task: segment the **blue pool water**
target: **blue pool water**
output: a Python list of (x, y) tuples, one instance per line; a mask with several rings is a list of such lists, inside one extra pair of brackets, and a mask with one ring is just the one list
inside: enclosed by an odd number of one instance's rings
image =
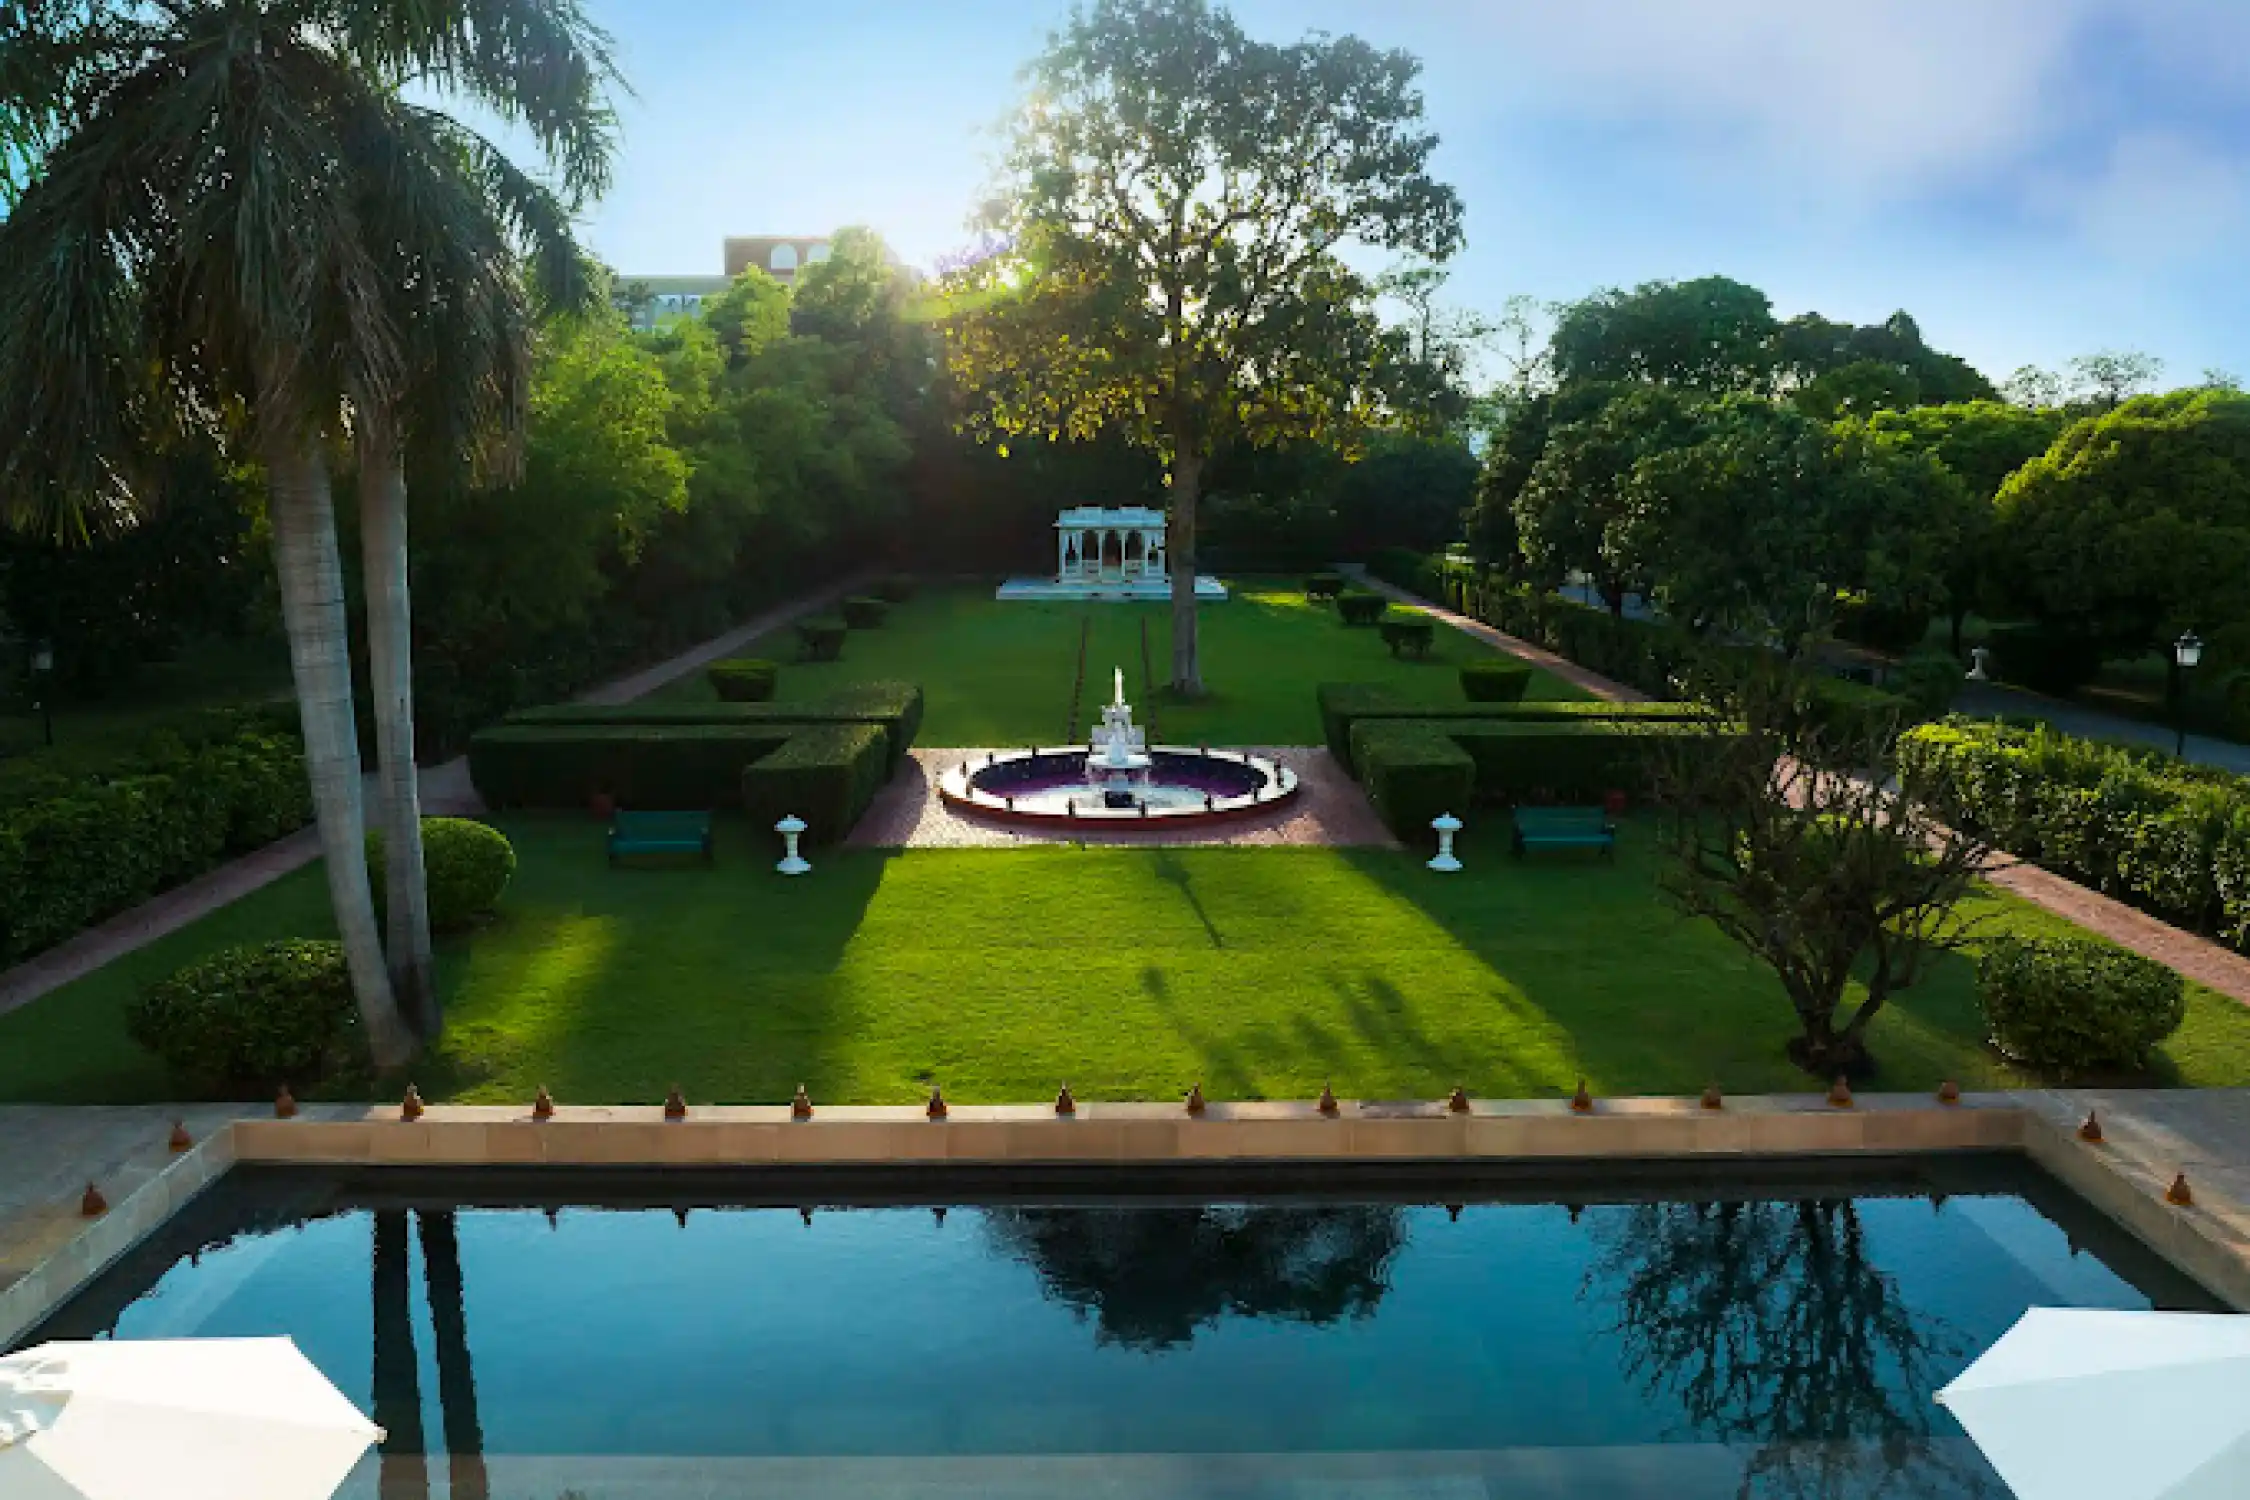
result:
[(239, 1171), (30, 1339), (287, 1334), (392, 1435), (345, 1493), (411, 1500), (440, 1497), (994, 1496), (1463, 1497), (1569, 1495), (2006, 1496), (2002, 1486), (1931, 1396), (2030, 1305), (2212, 1308), (2200, 1292), (2018, 1162), (1973, 1158), (1709, 1178), (1649, 1169), (1588, 1183), (1546, 1176), (1358, 1176), (1191, 1178), (1103, 1182), (951, 1179), (933, 1203), (921, 1178), (349, 1176)]

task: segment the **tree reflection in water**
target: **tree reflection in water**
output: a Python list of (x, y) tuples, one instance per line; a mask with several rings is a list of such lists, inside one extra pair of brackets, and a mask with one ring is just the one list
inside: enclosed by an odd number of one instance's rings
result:
[[(422, 1416), (422, 1397), (415, 1340), (407, 1210), (377, 1210), (372, 1214), (373, 1364), (373, 1418), (387, 1433), (379, 1449), (378, 1494), (381, 1500), (426, 1500), (431, 1492)], [(449, 1493), (457, 1500), (484, 1500), (489, 1492), (467, 1326), (457, 1227), (453, 1212), (418, 1211), (417, 1215), (439, 1383), (440, 1407), (448, 1459)]]
[(1048, 1295), (1095, 1319), (1098, 1342), (1159, 1351), (1188, 1344), (1197, 1331), (1231, 1315), (1321, 1324), (1370, 1315), (1386, 1291), (1389, 1263), (1406, 1238), (1400, 1209), (1384, 1205), (1222, 1205), (1129, 1207), (1006, 1207), (989, 1210), (984, 1221), (998, 1242), (1037, 1271)]
[(1595, 1233), (1603, 1248), (1581, 1295), (1614, 1297), (1625, 1372), (1651, 1399), (1676, 1398), (1694, 1430), (1731, 1445), (1754, 1446), (1740, 1494), (1815, 1497), (1819, 1500), (1874, 1500), (1882, 1496), (1975, 1497), (2005, 1495), (1960, 1443), (1941, 1440), (1934, 1391), (1960, 1362), (1961, 1347), (1935, 1319), (1919, 1318), (1903, 1304), (1893, 1278), (1870, 1260), (1857, 1207), (1848, 1200), (1640, 1204), (1603, 1217)]

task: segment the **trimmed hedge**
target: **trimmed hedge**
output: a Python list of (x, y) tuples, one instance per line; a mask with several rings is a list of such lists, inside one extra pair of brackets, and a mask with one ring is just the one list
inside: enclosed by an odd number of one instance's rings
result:
[(90, 776), (50, 773), (22, 776), (10, 789), (20, 798), (0, 813), (0, 961), (19, 961), (241, 854), (260, 848), (311, 821), (312, 807), (300, 740), (278, 726), (293, 723), (294, 714), (253, 710), (200, 716), (150, 739), (139, 753)]
[[(913, 745), (925, 713), (924, 695), (917, 684), (875, 680), (843, 686), (812, 700), (751, 704), (695, 702), (653, 699), (620, 705), (560, 704), (518, 711), (505, 721), (510, 725), (695, 725), (784, 727), (827, 723), (874, 722), (886, 727), (894, 771)], [(472, 740), (472, 773), (476, 765)]]
[(1491, 658), (1468, 661), (1459, 668), (1459, 678), (1465, 697), (1475, 703), (1520, 703), (1532, 680), (1533, 670), (1529, 665), (1510, 659)]
[(1369, 592), (1347, 591), (1336, 596), (1336, 605), (1341, 622), (1347, 626), (1364, 627), (1375, 625), (1388, 608), (1388, 601), (1381, 595)]
[(715, 663), (706, 669), (706, 679), (720, 700), (732, 703), (756, 703), (770, 701), (776, 691), (779, 668), (775, 662), (753, 658), (734, 658)]
[(2066, 1075), (2103, 1067), (2147, 1068), (2154, 1047), (2178, 1030), (2185, 1017), (2184, 980), (2172, 969), (2100, 940), (1997, 938), (1985, 943), (1978, 965), (1979, 994), (1993, 1042), (2006, 1056)]
[(844, 620), (828, 617), (818, 617), (800, 621), (795, 627), (803, 659), (810, 661), (833, 661), (841, 659), (844, 644), (848, 631)]
[(158, 1056), (176, 1076), (200, 1094), (269, 1097), (284, 1083), (300, 1087), (321, 1077), (344, 1049), (357, 1021), (350, 979), (340, 942), (280, 941), (223, 949), (146, 988), (127, 1008), (126, 1029), (135, 1042)]
[(888, 778), (887, 734), (877, 724), (839, 724), (806, 728), (776, 752), (744, 768), (740, 778), (740, 796), (754, 827), (770, 828), (785, 816), (795, 815), (807, 823), (806, 839), (814, 844), (831, 843), (846, 836)]
[(871, 587), (872, 596), (891, 604), (905, 603), (914, 596), (916, 585), (914, 577), (906, 574), (890, 574), (876, 581)]
[(1334, 572), (1321, 572), (1310, 575), (1305, 582), (1304, 590), (1307, 600), (1318, 603), (1331, 603), (1344, 591), (1345, 581), (1341, 574)]
[[(1673, 721), (1455, 719), (1367, 720), (1353, 729), (1354, 758), (1371, 801), (1401, 835), (1445, 810), (1461, 813), (1467, 804), (1596, 803), (1612, 790), (1645, 796), (1661, 751), (1716, 735), (1710, 725)], [(1462, 761), (1470, 773), (1464, 782), (1457, 773)], [(1428, 803), (1450, 799), (1450, 807), (1428, 807)]]
[[(447, 817), (424, 817), (421, 823), (429, 920), (433, 932), (466, 930), (495, 909), (516, 869), (516, 856), (510, 841), (494, 827), (475, 820)], [(385, 841), (381, 828), (371, 828), (366, 835), (366, 859), (378, 915), (386, 909)]]
[(491, 808), (583, 808), (598, 793), (611, 795), (620, 806), (648, 810), (709, 810), (737, 798), (743, 768), (777, 751), (807, 727), (799, 723), (740, 722), (732, 723), (510, 723), (484, 730), (472, 738), (469, 755), (472, 779), (481, 797)]
[(889, 605), (883, 598), (868, 596), (845, 597), (840, 606), (845, 626), (853, 630), (879, 629), (886, 621)]
[(1379, 633), (1394, 657), (1409, 656), (1426, 659), (1434, 640), (1434, 623), (1427, 615), (1407, 612), (1390, 612), (1377, 621)]
[(1436, 724), (1414, 721), (1375, 721), (1359, 727), (1354, 738), (1364, 769), (1361, 779), (1373, 808), (1397, 837), (1410, 841), (1426, 831), (1432, 819), (1444, 813), (1463, 815), (1472, 804), (1477, 766), (1447, 732)]
[(1653, 722), (1676, 722), (1702, 718), (1700, 707), (1673, 702), (1613, 702), (1601, 700), (1569, 700), (1441, 705), (1418, 703), (1383, 684), (1361, 683), (1330, 684), (1316, 688), (1325, 742), (1332, 756), (1349, 772), (1355, 768), (1351, 737), (1354, 726), (1362, 720), (1405, 719), (1442, 721), (1611, 719)]

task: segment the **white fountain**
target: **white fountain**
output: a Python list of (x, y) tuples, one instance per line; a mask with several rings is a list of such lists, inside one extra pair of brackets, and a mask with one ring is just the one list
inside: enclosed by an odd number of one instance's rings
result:
[(1152, 760), (1145, 747), (1144, 732), (1133, 724), (1131, 710), (1124, 697), (1122, 668), (1113, 671), (1113, 700), (1102, 709), (1102, 725), (1094, 731), (1086, 768), (1088, 783), (1101, 787), (1104, 805), (1111, 808), (1130, 808), (1136, 804), (1136, 785), (1145, 783)]

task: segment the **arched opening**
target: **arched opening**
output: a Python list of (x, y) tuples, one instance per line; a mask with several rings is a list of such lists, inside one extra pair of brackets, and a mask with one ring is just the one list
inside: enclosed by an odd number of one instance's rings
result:
[(799, 263), (798, 254), (794, 246), (787, 244), (779, 244), (774, 247), (769, 258), (769, 269), (776, 273), (793, 273)]

